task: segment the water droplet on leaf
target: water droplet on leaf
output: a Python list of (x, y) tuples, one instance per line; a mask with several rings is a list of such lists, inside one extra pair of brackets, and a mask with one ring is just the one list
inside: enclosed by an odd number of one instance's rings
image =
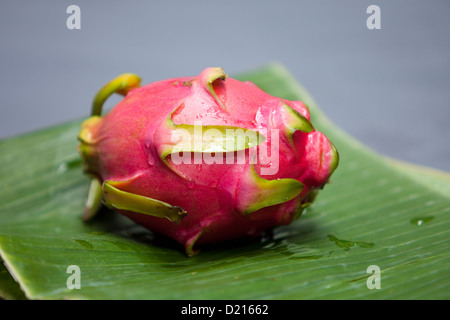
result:
[(425, 223), (427, 223), (433, 220), (435, 218), (432, 216), (428, 216), (430, 217), (423, 217), (415, 218), (410, 220), (411, 223), (418, 226), (422, 226)]

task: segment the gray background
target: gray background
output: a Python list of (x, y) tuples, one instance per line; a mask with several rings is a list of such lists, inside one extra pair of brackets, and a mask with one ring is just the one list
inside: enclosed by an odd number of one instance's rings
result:
[[(450, 1), (364, 1), (360, 0), (260, 1), (241, 0), (223, 1), (8, 1), (0, 3), (0, 139), (88, 115), (93, 94), (107, 81), (124, 72), (138, 73), (145, 83), (172, 77), (197, 74), (205, 67), (222, 66), (229, 75), (250, 70), (274, 61), (282, 62), (312, 94), (330, 119), (356, 138), (382, 154), (450, 171), (450, 107)], [(75, 3), (81, 7), (81, 30), (67, 30), (66, 25), (66, 7)], [(367, 8), (371, 3), (381, 7), (381, 30), (368, 30), (366, 26)], [(114, 105), (119, 98), (111, 98), (107, 104)]]

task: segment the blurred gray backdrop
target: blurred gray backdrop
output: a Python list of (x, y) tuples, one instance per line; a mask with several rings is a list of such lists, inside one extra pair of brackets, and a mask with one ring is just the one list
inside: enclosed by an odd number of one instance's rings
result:
[[(250, 0), (205, 1), (201, 0), (139, 1), (24, 1), (2, 0), (0, 4), (0, 139), (74, 119), (88, 116), (93, 95), (106, 82), (123, 72), (139, 73), (145, 83), (172, 77), (197, 74), (205, 67), (222, 66), (229, 75), (253, 69), (274, 61), (281, 62), (310, 91), (329, 118), (353, 136), (382, 154), (450, 171), (450, 1), (431, 1), (393, 0), (387, 1), (339, 0), (278, 1)], [(81, 8), (81, 30), (70, 30), (66, 27), (67, 7), (74, 4)], [(369, 30), (366, 25), (368, 5), (377, 4), (381, 10), (381, 30)], [(108, 101), (108, 108), (120, 100), (113, 98)]]

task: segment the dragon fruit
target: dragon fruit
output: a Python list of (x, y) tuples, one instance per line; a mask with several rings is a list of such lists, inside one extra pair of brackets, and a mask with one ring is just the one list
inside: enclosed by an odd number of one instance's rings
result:
[[(184, 247), (188, 256), (194, 255), (201, 244), (219, 242), (249, 236), (258, 236), (271, 227), (289, 224), (300, 216), (305, 207), (312, 203), (317, 193), (329, 180), (338, 163), (338, 153), (327, 137), (312, 126), (308, 107), (300, 101), (291, 101), (270, 95), (250, 82), (243, 82), (227, 77), (222, 68), (207, 68), (196, 77), (182, 77), (155, 82), (141, 87), (139, 77), (133, 74), (123, 74), (105, 85), (95, 96), (91, 117), (83, 122), (79, 136), (79, 149), (86, 171), (92, 178), (83, 218), (87, 220), (93, 217), (102, 203), (152, 231), (173, 238)], [(113, 92), (126, 96), (107, 114), (102, 116), (102, 105)]]

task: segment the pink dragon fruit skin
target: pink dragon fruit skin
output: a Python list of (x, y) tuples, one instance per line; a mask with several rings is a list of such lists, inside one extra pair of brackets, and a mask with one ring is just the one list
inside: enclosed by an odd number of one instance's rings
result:
[[(98, 209), (98, 200), (102, 199), (105, 204), (150, 230), (171, 237), (184, 246), (187, 254), (192, 255), (196, 252), (194, 245), (223, 241), (246, 236), (257, 236), (270, 227), (289, 224), (300, 215), (303, 209), (313, 201), (318, 190), (326, 184), (338, 163), (338, 153), (326, 136), (315, 129), (311, 123), (308, 109), (301, 101), (290, 101), (269, 95), (250, 82), (243, 82), (227, 77), (222, 68), (207, 68), (196, 77), (186, 77), (164, 80), (139, 87), (139, 77), (127, 74), (120, 76), (100, 90), (94, 102), (94, 115), (83, 123), (79, 136), (79, 151), (84, 161), (86, 173), (94, 178), (86, 208), (86, 217), (92, 217)], [(247, 143), (239, 148), (236, 143), (225, 145), (226, 130), (233, 130), (239, 139), (242, 132), (255, 133), (259, 141), (255, 144)], [(100, 116), (102, 103), (114, 92), (124, 94), (125, 98), (104, 116)], [(223, 137), (195, 135), (200, 131), (205, 132), (211, 129), (224, 133)], [(204, 160), (194, 161), (207, 154), (216, 157), (218, 163), (208, 163)], [(190, 134), (193, 140), (181, 139), (179, 133)], [(175, 161), (175, 156), (184, 158), (184, 162)], [(239, 152), (245, 157), (237, 160)], [(194, 139), (200, 137), (200, 146)]]

